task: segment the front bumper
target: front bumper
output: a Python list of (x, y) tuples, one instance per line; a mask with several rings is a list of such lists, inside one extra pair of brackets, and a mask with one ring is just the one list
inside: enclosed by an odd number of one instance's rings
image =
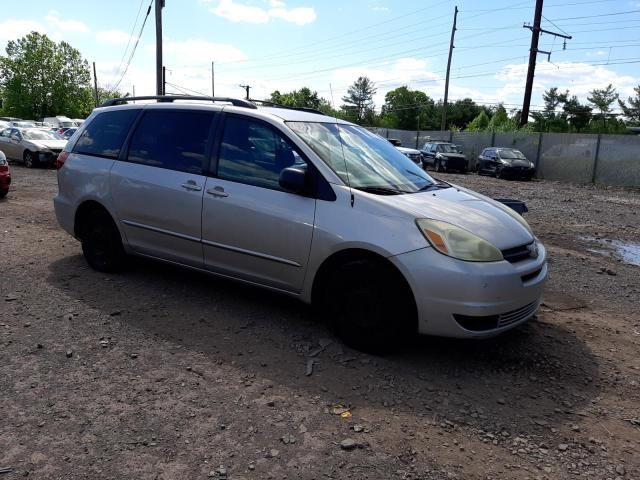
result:
[(460, 170), (460, 171), (468, 169), (468, 162), (466, 158), (450, 157), (440, 159), (441, 164), (445, 166), (447, 170)]
[(485, 263), (460, 261), (441, 254), (431, 248), (425, 248), (389, 258), (404, 275), (413, 291), (417, 308), (420, 333), (440, 336), (466, 338), (478, 338), (494, 336), (524, 323), (534, 316), (539, 306), (547, 274), (546, 249), (538, 242), (539, 254), (537, 258), (530, 258), (514, 263), (506, 261)]
[(503, 175), (507, 176), (520, 177), (525, 177), (529, 178), (533, 177), (534, 173), (535, 173), (535, 169), (531, 167), (517, 166), (503, 166), (501, 171)]

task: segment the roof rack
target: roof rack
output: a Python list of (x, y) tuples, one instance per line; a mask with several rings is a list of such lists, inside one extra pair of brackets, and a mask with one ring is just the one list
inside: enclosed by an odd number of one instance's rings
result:
[(300, 111), (304, 112), (317, 114), (321, 115), (326, 116), (327, 114), (317, 109), (312, 108), (308, 107), (296, 107), (284, 105), (273, 102), (266, 100), (250, 99), (251, 102), (260, 104), (269, 107), (286, 109)]
[(156, 100), (159, 102), (173, 102), (176, 100), (193, 100), (217, 102), (224, 102), (232, 104), (233, 106), (256, 109), (256, 105), (247, 100), (238, 99), (226, 97), (194, 96), (184, 95), (166, 95), (162, 96), (149, 96), (125, 97), (106, 100), (99, 107), (107, 107), (117, 105), (125, 104), (131, 101), (140, 100)]

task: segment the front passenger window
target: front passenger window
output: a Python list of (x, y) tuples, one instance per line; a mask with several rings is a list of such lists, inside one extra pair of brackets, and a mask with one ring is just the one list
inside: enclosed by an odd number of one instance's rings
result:
[(279, 181), (281, 170), (294, 165), (305, 165), (304, 161), (282, 134), (261, 122), (230, 116), (226, 121), (220, 149), (217, 176), (222, 179), (272, 189), (280, 190)]

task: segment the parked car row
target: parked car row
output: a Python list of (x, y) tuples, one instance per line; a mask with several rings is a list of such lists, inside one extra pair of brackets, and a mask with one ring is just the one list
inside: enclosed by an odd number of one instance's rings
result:
[(11, 127), (0, 130), (0, 149), (8, 159), (21, 162), (28, 168), (35, 167), (39, 165), (48, 166), (53, 166), (58, 156), (66, 144), (67, 139), (53, 132), (40, 128), (21, 128)]
[[(437, 172), (452, 172), (467, 173), (470, 169), (469, 162), (459, 146), (447, 141), (427, 141), (420, 150), (403, 147), (399, 139), (388, 139), (396, 148), (418, 165), (425, 169), (431, 168)], [(476, 162), (475, 171), (481, 175), (492, 175), (498, 178), (516, 178), (526, 180), (531, 180), (535, 173), (535, 164), (527, 159), (523, 153), (517, 149), (505, 147), (491, 147), (483, 149)]]

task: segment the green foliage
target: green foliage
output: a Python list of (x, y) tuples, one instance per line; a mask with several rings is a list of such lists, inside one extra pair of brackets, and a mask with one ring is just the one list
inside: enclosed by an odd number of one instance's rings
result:
[(483, 110), (467, 125), (467, 131), (486, 131), (489, 127), (490, 119), (486, 112)]
[(373, 82), (367, 77), (360, 76), (348, 89), (347, 95), (342, 98), (343, 104), (341, 108), (345, 117), (349, 120), (359, 124), (372, 125), (375, 123), (375, 115), (373, 97), (377, 90)]
[(43, 34), (32, 32), (24, 37), (14, 41), (9, 41), (6, 48), (6, 56), (0, 57), (0, 84), (4, 91), (4, 114), (30, 119), (62, 114), (75, 118), (88, 116), (94, 104), (91, 88), (91, 77), (88, 62), (82, 58), (80, 52), (65, 42), (56, 43)]
[(636, 93), (635, 97), (628, 97), (627, 101), (621, 100), (617, 100), (624, 114), (628, 118), (629, 122), (636, 126), (640, 126), (640, 84), (633, 89)]
[(563, 109), (565, 117), (571, 129), (577, 132), (581, 132), (588, 126), (592, 116), (592, 108), (587, 105), (584, 105), (579, 102), (577, 97), (575, 95), (566, 99)]
[(410, 90), (405, 85), (389, 92), (385, 96), (385, 103), (382, 108), (381, 115), (384, 126), (391, 128), (395, 128), (407, 130), (434, 129), (434, 122), (435, 112), (433, 100), (423, 92), (415, 90)]
[(590, 92), (590, 95), (587, 99), (600, 113), (603, 125), (606, 125), (607, 120), (607, 116), (611, 111), (612, 105), (619, 99), (619, 95), (610, 83), (605, 89), (595, 89)]

